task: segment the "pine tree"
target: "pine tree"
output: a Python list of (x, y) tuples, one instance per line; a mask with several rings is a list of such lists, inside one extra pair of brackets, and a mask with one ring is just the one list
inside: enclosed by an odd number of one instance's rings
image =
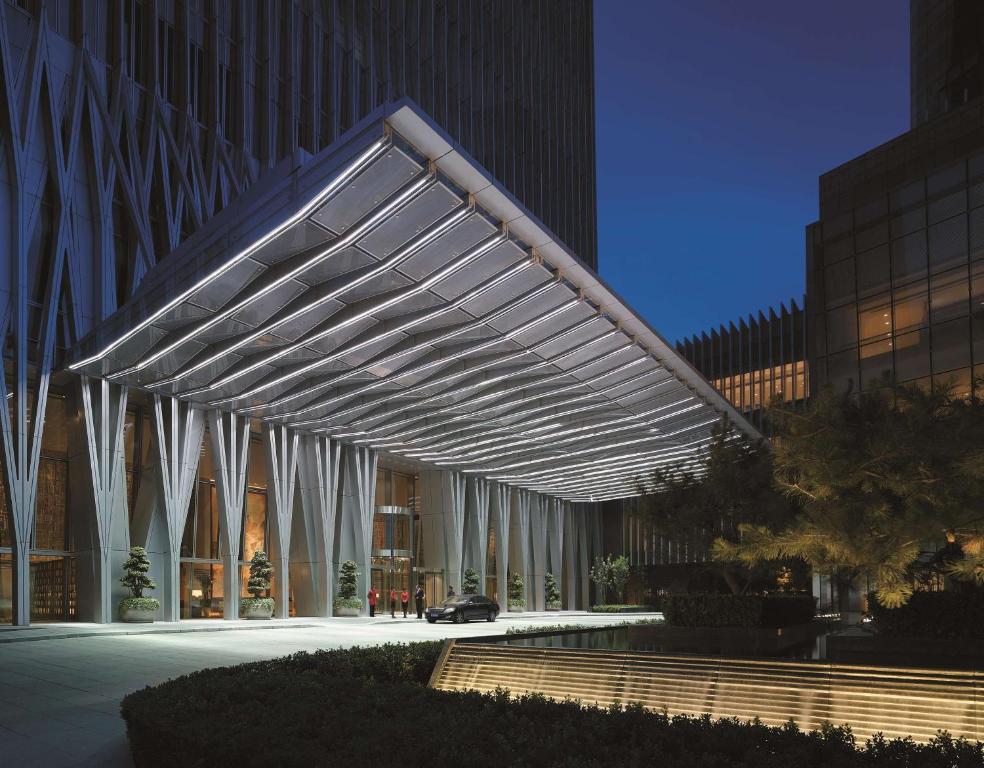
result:
[(356, 563), (351, 560), (346, 560), (341, 564), (338, 582), (338, 597), (345, 599), (357, 598), (357, 582), (359, 574)]
[(513, 572), (508, 584), (508, 604), (512, 607), (525, 607), (526, 603), (525, 588), (525, 583), (521, 575), (517, 572)]
[(462, 586), (462, 594), (469, 595), (474, 595), (479, 593), (479, 580), (477, 572), (472, 568), (467, 568), (464, 573), (464, 580)]
[(560, 608), (561, 596), (553, 573), (546, 573), (544, 577), (544, 587), (545, 601), (547, 608)]
[(143, 591), (157, 588), (155, 582), (147, 576), (150, 568), (150, 562), (144, 548), (139, 546), (130, 547), (128, 559), (123, 564), (124, 575), (120, 580), (121, 584), (129, 589), (133, 598), (143, 598)]
[(271, 585), (271, 578), (273, 574), (273, 567), (265, 552), (261, 550), (256, 550), (251, 559), (249, 567), (249, 576), (247, 584), (247, 591), (251, 593), (254, 598), (261, 598), (261, 593), (270, 589)]

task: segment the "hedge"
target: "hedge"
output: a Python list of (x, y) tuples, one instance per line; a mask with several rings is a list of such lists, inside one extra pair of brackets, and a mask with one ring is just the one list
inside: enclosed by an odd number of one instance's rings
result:
[(565, 766), (591, 768), (614, 765), (677, 768), (817, 768), (983, 768), (983, 747), (943, 736), (924, 747), (908, 741), (875, 739), (858, 748), (848, 730), (832, 727), (804, 734), (791, 725), (774, 729), (756, 723), (668, 716), (629, 705), (626, 710), (583, 708), (572, 702), (552, 702), (536, 694), (512, 700), (504, 691), (494, 694), (441, 692), (423, 686), (440, 651), (440, 642), (313, 653), (198, 672), (128, 695), (121, 704), (134, 759), (138, 768), (162, 766), (344, 766), (350, 768), (396, 764), (403, 766)]
[(600, 613), (646, 613), (659, 611), (658, 607), (646, 605), (608, 604), (600, 604), (589, 607), (591, 612)]
[(886, 608), (880, 605), (873, 594), (869, 598), (869, 609), (874, 620), (874, 627), (877, 633), (886, 637), (954, 639), (984, 639), (984, 590), (978, 589), (967, 591), (918, 592), (913, 594), (907, 604), (898, 608)]
[(813, 619), (815, 612), (814, 597), (807, 595), (736, 595), (695, 593), (697, 594), (668, 594), (663, 596), (662, 604), (665, 621), (669, 625), (692, 627), (718, 627), (769, 628), (807, 624)]

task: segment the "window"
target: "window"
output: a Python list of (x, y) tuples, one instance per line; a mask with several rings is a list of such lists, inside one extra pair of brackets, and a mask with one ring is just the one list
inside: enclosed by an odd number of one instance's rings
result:
[[(891, 306), (887, 303), (880, 306), (876, 306), (870, 309), (862, 309), (859, 316), (861, 341), (865, 341), (882, 337), (890, 337), (892, 328), (891, 319)], [(878, 297), (883, 299), (887, 297)]]
[(930, 266), (933, 271), (938, 271), (962, 263), (966, 263), (968, 256), (967, 233), (967, 220), (966, 215), (961, 215), (930, 227), (929, 232), (929, 244)]
[(828, 343), (831, 351), (840, 350), (857, 342), (857, 325), (856, 308), (853, 304), (830, 311), (827, 316)]
[(959, 268), (933, 278), (930, 300), (931, 319), (934, 323), (966, 316), (969, 311), (969, 287), (966, 268)]
[(932, 343), (933, 369), (936, 373), (948, 371), (970, 365), (970, 349), (969, 324), (965, 318), (932, 326)]
[(874, 249), (863, 254), (859, 254), (857, 258), (857, 287), (859, 294), (864, 295), (871, 292), (886, 290), (890, 283), (890, 248), (886, 245)]
[(894, 327), (896, 331), (926, 325), (928, 321), (928, 298), (925, 292), (925, 282), (908, 287), (905, 291), (897, 291), (894, 309)]
[(850, 258), (827, 267), (825, 271), (825, 281), (826, 303), (828, 307), (835, 305), (854, 298), (855, 292), (854, 259)]
[(926, 237), (925, 230), (921, 230), (894, 241), (892, 245), (892, 268), (893, 280), (897, 285), (925, 275), (927, 260)]
[(925, 330), (920, 330), (899, 335), (895, 339), (894, 344), (896, 363), (896, 379), (899, 383), (929, 375), (929, 333)]

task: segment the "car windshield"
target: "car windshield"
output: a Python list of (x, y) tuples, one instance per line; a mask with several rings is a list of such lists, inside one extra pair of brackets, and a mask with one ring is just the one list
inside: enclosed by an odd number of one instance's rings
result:
[(442, 605), (447, 606), (459, 605), (467, 600), (467, 597), (457, 596), (453, 596), (445, 599), (442, 603)]

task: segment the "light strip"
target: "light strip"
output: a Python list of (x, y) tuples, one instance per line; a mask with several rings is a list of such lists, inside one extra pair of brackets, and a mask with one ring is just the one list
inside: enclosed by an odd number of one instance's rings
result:
[(364, 165), (371, 162), (389, 146), (389, 139), (383, 138), (373, 144), (298, 211), (272, 230), (186, 290), (94, 355), (69, 365), (69, 370), (75, 370), (98, 361), (187, 299), (203, 287), (223, 274), (293, 226), (323, 204), (326, 198), (361, 170)]

